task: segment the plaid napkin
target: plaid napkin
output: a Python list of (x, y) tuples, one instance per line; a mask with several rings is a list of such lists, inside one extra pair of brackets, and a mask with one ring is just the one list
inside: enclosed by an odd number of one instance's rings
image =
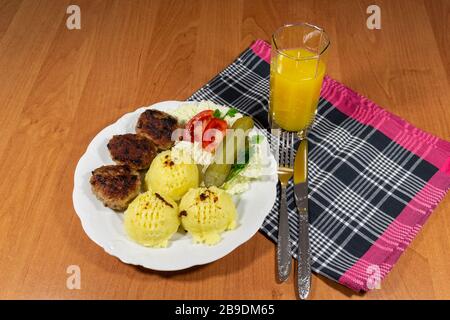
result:
[[(309, 134), (309, 203), (311, 230), (312, 270), (357, 291), (366, 291), (373, 288), (390, 270), (421, 228), (432, 211), (443, 198), (450, 186), (450, 143), (421, 131), (327, 76), (323, 84), (316, 120)], [(260, 127), (268, 128), (267, 114), (268, 108), (270, 44), (258, 39), (230, 65), (192, 96), (188, 100), (211, 100), (219, 104), (232, 106), (253, 117)], [(295, 259), (298, 241), (297, 232), (298, 221), (292, 185), (287, 190), (292, 250)], [(277, 237), (278, 201), (263, 223), (261, 231), (275, 242)]]

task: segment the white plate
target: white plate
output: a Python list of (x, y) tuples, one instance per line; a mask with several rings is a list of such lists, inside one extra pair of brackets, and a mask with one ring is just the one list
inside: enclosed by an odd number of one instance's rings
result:
[[(191, 235), (178, 233), (174, 235), (167, 248), (155, 249), (142, 246), (130, 240), (125, 233), (123, 225), (123, 215), (105, 207), (92, 193), (89, 181), (92, 171), (99, 166), (113, 163), (106, 146), (110, 138), (115, 134), (134, 133), (136, 121), (141, 113), (149, 107), (164, 111), (177, 108), (183, 102), (173, 101), (168, 101), (141, 108), (131, 113), (126, 114), (113, 124), (107, 127), (96, 135), (79, 161), (76, 168), (74, 178), (73, 203), (75, 210), (81, 221), (84, 230), (88, 236), (108, 253), (118, 258), (125, 263), (137, 265), (156, 270), (170, 271), (184, 269), (196, 265), (205, 264), (221, 258), (248, 240), (258, 231), (267, 215), (275, 202), (277, 177), (274, 173), (260, 181), (252, 182), (250, 189), (235, 199), (238, 215), (238, 225), (236, 229), (222, 234), (223, 240), (215, 246), (210, 246), (192, 243)], [(275, 165), (275, 160), (272, 155), (270, 161)]]

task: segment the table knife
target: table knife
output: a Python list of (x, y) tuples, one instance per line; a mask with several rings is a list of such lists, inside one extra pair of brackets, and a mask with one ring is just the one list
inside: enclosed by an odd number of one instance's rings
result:
[(298, 252), (297, 273), (297, 288), (300, 299), (306, 299), (309, 295), (311, 283), (311, 264), (310, 257), (309, 234), (308, 207), (308, 184), (307, 167), (308, 143), (306, 138), (302, 139), (298, 148), (294, 164), (294, 188), (295, 198), (299, 216)]

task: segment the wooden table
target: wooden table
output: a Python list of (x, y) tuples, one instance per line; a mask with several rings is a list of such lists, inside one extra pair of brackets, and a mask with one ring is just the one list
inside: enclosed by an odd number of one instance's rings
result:
[[(284, 284), (277, 284), (275, 278), (274, 245), (260, 233), (226, 257), (214, 263), (178, 272), (156, 272), (124, 264), (106, 253), (86, 236), (72, 207), (73, 172), (79, 158), (95, 134), (125, 113), (161, 100), (183, 100), (228, 64), (256, 38), (268, 39), (277, 27), (288, 21), (307, 21), (323, 26), (332, 39), (328, 74), (423, 129), (450, 141), (450, 2), (445, 0), (309, 1), (239, 1), (191, 1), (11, 0), (0, 0), (0, 195), (0, 298), (53, 298), (57, 299), (98, 298), (163, 299), (208, 298), (295, 299), (293, 278)], [(357, 294), (322, 277), (313, 276), (313, 299), (450, 298), (450, 200), (448, 196), (437, 208), (423, 229), (382, 284), (382, 288), (364, 295)], [(77, 4), (81, 9), (81, 30), (68, 30), (66, 9), (69, 4)], [(381, 30), (368, 30), (366, 8), (375, 2), (381, 9)], [(66, 288), (67, 267), (75, 264), (81, 269), (81, 290), (70, 290)]]

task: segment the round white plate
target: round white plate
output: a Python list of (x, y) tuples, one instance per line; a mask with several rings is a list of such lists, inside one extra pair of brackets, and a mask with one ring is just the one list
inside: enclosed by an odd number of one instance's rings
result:
[[(118, 121), (102, 130), (90, 143), (85, 153), (78, 162), (74, 176), (73, 205), (81, 221), (83, 229), (90, 238), (108, 253), (118, 258), (125, 263), (137, 265), (156, 270), (170, 271), (184, 269), (196, 265), (206, 264), (221, 258), (248, 240), (258, 231), (267, 215), (275, 202), (277, 177), (275, 172), (261, 180), (252, 182), (249, 190), (234, 199), (237, 207), (238, 217), (238, 225), (235, 230), (224, 232), (222, 236), (222, 241), (214, 246), (193, 243), (190, 235), (179, 233), (174, 235), (167, 248), (154, 249), (139, 245), (128, 238), (123, 228), (123, 215), (103, 206), (91, 191), (89, 180), (93, 170), (105, 164), (113, 164), (107, 149), (107, 143), (114, 134), (134, 133), (136, 121), (141, 113), (148, 108), (153, 108), (163, 111), (177, 108), (183, 102), (173, 101), (166, 101), (136, 110), (121, 117)], [(270, 154), (270, 162), (276, 166), (275, 159)]]

